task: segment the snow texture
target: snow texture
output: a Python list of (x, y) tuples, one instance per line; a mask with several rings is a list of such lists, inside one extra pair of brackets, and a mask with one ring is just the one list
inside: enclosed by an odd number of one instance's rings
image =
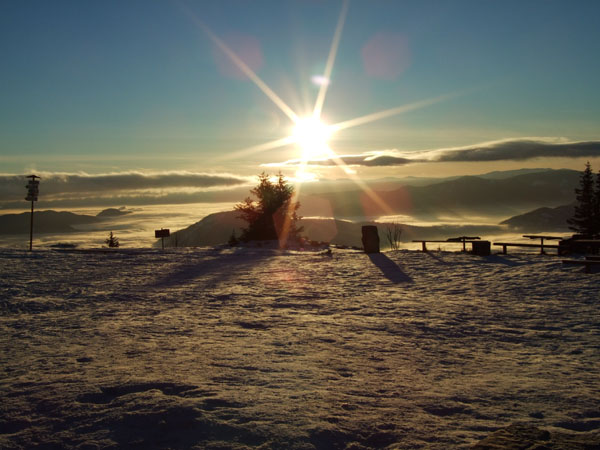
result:
[[(482, 440), (478, 448), (493, 448), (495, 436), (505, 444), (512, 429), (522, 442), (545, 442), (545, 448), (598, 448), (600, 444), (600, 285), (597, 274), (586, 274), (578, 267), (564, 267), (556, 257), (526, 254), (494, 255), (483, 258), (464, 253), (400, 251), (368, 255), (353, 250), (334, 250), (332, 254), (254, 249), (206, 248), (202, 249), (51, 251), (0, 250), (0, 448), (264, 448), (298, 449), (431, 448), (467, 448)], [(551, 446), (551, 435), (576, 444), (570, 447)]]

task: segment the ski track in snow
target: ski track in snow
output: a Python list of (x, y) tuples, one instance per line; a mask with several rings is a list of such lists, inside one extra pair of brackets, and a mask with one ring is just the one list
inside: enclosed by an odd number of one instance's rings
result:
[(68, 448), (349, 448), (467, 448), (497, 429), (519, 421), (571, 433), (600, 430), (600, 274), (586, 274), (578, 267), (563, 267), (558, 257), (526, 254), (494, 255), (484, 258), (462, 253), (400, 251), (369, 255), (350, 250), (334, 250), (332, 257), (308, 252), (209, 248), (201, 249), (91, 251), (83, 252), (0, 250), (0, 448), (29, 448), (39, 444)]

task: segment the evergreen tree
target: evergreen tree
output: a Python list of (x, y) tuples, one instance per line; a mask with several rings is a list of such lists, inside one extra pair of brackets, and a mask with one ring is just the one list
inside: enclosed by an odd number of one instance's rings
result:
[(113, 234), (112, 230), (109, 234), (109, 236), (105, 241), (105, 243), (109, 246), (107, 247), (114, 248), (119, 247), (119, 242), (117, 237), (113, 235)]
[(257, 202), (249, 197), (235, 206), (235, 210), (239, 212), (239, 217), (248, 223), (248, 227), (243, 230), (240, 239), (244, 241), (255, 240), (279, 240), (282, 245), (288, 240), (297, 238), (302, 229), (296, 226), (298, 218), (297, 211), (301, 204), (293, 201), (294, 189), (287, 182), (281, 173), (278, 174), (276, 183), (271, 182), (268, 174), (263, 172), (259, 177), (259, 184), (249, 192), (257, 198)]
[(582, 173), (580, 179), (580, 187), (575, 189), (577, 204), (575, 208), (574, 216), (568, 220), (569, 228), (578, 233), (590, 237), (598, 233), (598, 229), (597, 224), (598, 220), (598, 216), (596, 212), (598, 207), (598, 192), (594, 185), (594, 178), (590, 163), (587, 161), (585, 169)]

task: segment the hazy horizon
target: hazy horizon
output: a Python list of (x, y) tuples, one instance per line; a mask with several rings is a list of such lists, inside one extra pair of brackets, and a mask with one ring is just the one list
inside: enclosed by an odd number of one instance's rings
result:
[[(307, 218), (333, 218), (358, 222), (396, 222), (415, 227), (446, 227), (450, 230), (458, 226), (480, 227), (486, 239), (492, 239), (491, 235), (518, 238), (518, 234), (513, 230), (503, 230), (499, 225), (502, 221), (541, 207), (556, 207), (572, 203), (578, 172), (537, 169), (502, 172), (497, 171), (473, 178), (387, 178), (374, 180), (358, 188), (352, 179), (305, 183), (295, 186), (301, 192), (297, 199), (300, 203), (299, 216)], [(104, 241), (106, 232), (113, 231), (119, 234), (125, 246), (146, 247), (155, 242), (153, 235), (154, 229), (169, 228), (173, 233), (200, 221), (209, 214), (233, 210), (234, 206), (250, 194), (251, 185), (244, 185), (224, 191), (210, 193), (205, 202), (198, 202), (199, 193), (161, 194), (159, 190), (171, 185), (178, 189), (181, 184), (191, 181), (205, 183), (207, 179), (188, 173), (152, 178), (133, 173), (123, 177), (115, 174), (95, 177), (63, 174), (53, 179), (45, 177), (46, 197), (51, 199), (37, 202), (36, 211), (50, 210), (65, 211), (94, 216), (106, 208), (123, 208), (130, 214), (107, 218), (99, 223), (85, 225), (71, 224), (78, 232), (51, 233), (40, 231), (39, 222), (44, 217), (37, 219), (36, 246), (46, 246), (68, 242), (87, 247)], [(0, 228), (0, 245), (23, 246), (22, 237), (6, 235)], [(24, 205), (28, 208), (0, 209), (0, 215), (26, 213), (29, 209), (29, 203), (16, 199), (13, 206)], [(0, 178), (0, 191), (10, 191), (18, 183), (16, 178)], [(377, 207), (364, 192), (364, 188), (380, 199), (381, 207)], [(556, 232), (560, 228), (549, 226), (539, 232)], [(132, 196), (139, 183), (148, 188)], [(491, 231), (484, 227), (495, 227)]]
[[(54, 209), (63, 210), (96, 209), (100, 210), (111, 207), (138, 207), (146, 205), (182, 205), (200, 203), (238, 203), (251, 194), (250, 190), (256, 185), (257, 177), (238, 177), (230, 175), (218, 175), (193, 173), (184, 171), (161, 173), (144, 173), (137, 171), (101, 174), (36, 172), (41, 175), (40, 194), (36, 205), (36, 209)], [(306, 183), (294, 177), (287, 179), (299, 195), (306, 195), (350, 191), (360, 191), (364, 189), (363, 183), (376, 190), (393, 190), (405, 186), (426, 186), (462, 177), (458, 175), (433, 177), (397, 176), (357, 180), (351, 177), (332, 179), (313, 180)], [(0, 174), (0, 214), (14, 213), (29, 210), (30, 204), (24, 200), (26, 176), (22, 174)], [(515, 170), (487, 172), (464, 176), (471, 176), (487, 178), (508, 178), (515, 175), (542, 172), (549, 170), (573, 170), (569, 169), (520, 168)], [(549, 204), (553, 200), (550, 194), (548, 198)]]

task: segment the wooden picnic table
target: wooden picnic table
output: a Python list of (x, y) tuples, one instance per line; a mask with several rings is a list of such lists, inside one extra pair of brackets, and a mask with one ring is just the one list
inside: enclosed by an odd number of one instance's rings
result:
[[(523, 235), (524, 238), (535, 239), (540, 239), (540, 254), (545, 254), (544, 247), (544, 240), (563, 240), (563, 237), (558, 236), (538, 235)], [(552, 248), (556, 248), (557, 247), (553, 246), (546, 245), (546, 247)]]
[(426, 243), (430, 242), (431, 243), (452, 243), (456, 242), (457, 243), (462, 242), (463, 246), (463, 251), (466, 251), (466, 243), (481, 239), (480, 237), (459, 236), (461, 237), (450, 238), (443, 240), (414, 240), (411, 242), (420, 242), (422, 245), (422, 251), (427, 253)]
[(503, 250), (502, 251), (503, 254), (507, 254), (507, 247), (511, 246), (514, 247), (540, 248), (542, 249), (541, 253), (544, 254), (543, 248), (554, 248), (558, 249), (558, 254), (560, 254), (561, 248), (558, 244), (548, 244), (540, 245), (542, 244), (524, 243), (516, 243), (500, 242), (496, 242), (492, 244), (495, 246), (502, 246)]

